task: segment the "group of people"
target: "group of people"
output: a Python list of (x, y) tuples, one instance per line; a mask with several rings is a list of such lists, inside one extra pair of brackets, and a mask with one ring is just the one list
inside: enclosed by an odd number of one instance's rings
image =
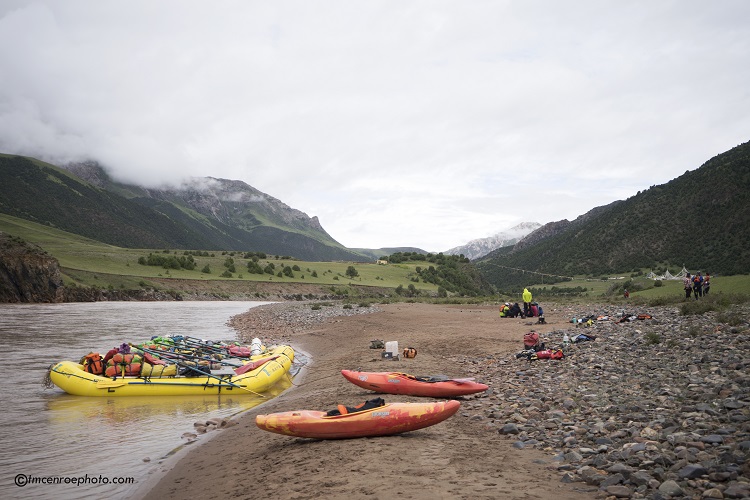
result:
[(710, 276), (708, 273), (704, 276), (699, 272), (692, 276), (688, 272), (683, 280), (685, 294), (685, 298), (689, 299), (693, 293), (696, 300), (700, 297), (708, 294), (710, 290)]
[(523, 311), (517, 302), (512, 304), (506, 302), (500, 306), (500, 316), (515, 318), (520, 316), (523, 320), (527, 317), (538, 317), (540, 323), (544, 323), (544, 317), (542, 307), (537, 303), (532, 301), (532, 295), (528, 288), (525, 288), (522, 295), (523, 303)]
[(519, 317), (525, 318), (525, 315), (522, 311), (518, 303), (511, 304), (508, 302), (503, 303), (499, 309), (500, 317), (507, 317), (514, 318)]

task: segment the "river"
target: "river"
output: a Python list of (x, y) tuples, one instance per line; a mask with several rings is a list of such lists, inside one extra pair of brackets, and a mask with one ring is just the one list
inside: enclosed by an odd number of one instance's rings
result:
[[(140, 342), (156, 335), (179, 334), (215, 340), (232, 340), (236, 332), (227, 325), (229, 318), (266, 302), (192, 302), (107, 302), (28, 305), (0, 305), (0, 364), (4, 386), (2, 390), (3, 423), (0, 427), (0, 471), (0, 498), (126, 498), (170, 455), (189, 443), (183, 434), (194, 432), (193, 422), (230, 417), (256, 406), (266, 399), (251, 395), (175, 397), (81, 397), (68, 395), (58, 388), (44, 389), (42, 382), (49, 366), (60, 360), (77, 360), (91, 351), (103, 353), (125, 342)], [(270, 394), (275, 395), (290, 385), (286, 380)], [(42, 484), (37, 481), (58, 481), (58, 484)], [(25, 480), (37, 482), (19, 486)]]

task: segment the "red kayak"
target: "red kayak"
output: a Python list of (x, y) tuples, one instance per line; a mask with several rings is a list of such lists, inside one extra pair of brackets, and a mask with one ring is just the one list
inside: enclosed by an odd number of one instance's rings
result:
[(323, 439), (338, 439), (392, 435), (428, 427), (441, 422), (455, 414), (460, 406), (459, 401), (442, 401), (425, 403), (392, 403), (364, 410), (342, 414), (330, 415), (327, 411), (303, 410), (269, 414), (256, 416), (256, 425), (263, 430), (289, 436)]
[(487, 385), (475, 382), (473, 378), (451, 379), (444, 377), (420, 377), (398, 372), (361, 372), (346, 370), (342, 370), (342, 374), (346, 379), (359, 387), (381, 393), (395, 394), (426, 397), (447, 398), (472, 394), (484, 391), (488, 389)]

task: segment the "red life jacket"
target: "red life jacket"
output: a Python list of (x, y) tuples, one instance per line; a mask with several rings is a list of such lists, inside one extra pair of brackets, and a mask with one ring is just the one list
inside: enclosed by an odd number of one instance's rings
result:
[(537, 359), (563, 359), (564, 355), (563, 351), (558, 349), (551, 349), (537, 352), (536, 355)]
[(525, 334), (523, 340), (525, 349), (529, 349), (535, 347), (539, 342), (539, 336), (537, 332), (532, 331)]
[(229, 355), (236, 357), (251, 357), (251, 351), (248, 347), (244, 346), (239, 346), (233, 345), (228, 348)]

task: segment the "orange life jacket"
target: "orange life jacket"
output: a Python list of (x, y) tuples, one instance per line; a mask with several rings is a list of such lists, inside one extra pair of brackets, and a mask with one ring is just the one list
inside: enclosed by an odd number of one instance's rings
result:
[(97, 375), (102, 375), (104, 372), (104, 364), (101, 355), (98, 353), (89, 353), (82, 359), (81, 363), (84, 367), (85, 371)]
[(129, 354), (123, 354), (118, 352), (107, 362), (107, 366), (105, 370), (105, 375), (109, 377), (124, 376), (138, 376), (140, 373), (142, 365), (142, 359), (140, 355), (128, 353)]

